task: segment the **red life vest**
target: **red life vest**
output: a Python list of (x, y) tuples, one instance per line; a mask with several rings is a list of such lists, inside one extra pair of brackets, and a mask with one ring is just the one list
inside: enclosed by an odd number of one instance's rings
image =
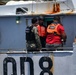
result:
[(55, 33), (56, 32), (59, 36), (60, 34), (57, 29), (60, 24), (56, 24), (52, 23), (53, 24), (48, 25), (47, 30), (48, 33)]
[(37, 28), (38, 28), (38, 32), (39, 36), (43, 37), (46, 36), (46, 28), (43, 26), (38, 25)]

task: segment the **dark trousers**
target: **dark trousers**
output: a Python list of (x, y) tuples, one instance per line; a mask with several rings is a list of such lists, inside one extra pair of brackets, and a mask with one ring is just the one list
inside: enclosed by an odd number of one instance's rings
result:
[(61, 47), (62, 47), (62, 44), (46, 44), (46, 50), (49, 51), (54, 51), (59, 50), (56, 48)]
[(40, 35), (40, 39), (42, 47), (43, 48), (45, 48), (46, 42), (46, 37), (41, 37)]

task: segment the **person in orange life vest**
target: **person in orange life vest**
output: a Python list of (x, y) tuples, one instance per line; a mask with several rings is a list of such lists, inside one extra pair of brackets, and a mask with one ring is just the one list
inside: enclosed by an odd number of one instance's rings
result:
[(49, 26), (48, 24), (47, 31), (46, 42), (46, 46), (47, 50), (55, 50), (55, 48), (62, 47), (63, 41), (65, 44), (66, 40), (67, 37), (63, 26), (60, 22), (60, 17), (59, 16), (55, 16), (53, 22), (53, 24), (52, 22)]
[(46, 27), (43, 25), (44, 19), (41, 15), (41, 17), (39, 17), (39, 25), (37, 26), (38, 30), (38, 33), (40, 37), (41, 45), (42, 43), (42, 48), (45, 48), (46, 42)]

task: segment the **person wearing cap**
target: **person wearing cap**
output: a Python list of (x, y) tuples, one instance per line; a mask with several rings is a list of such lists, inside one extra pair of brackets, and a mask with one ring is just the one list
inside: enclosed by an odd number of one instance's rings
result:
[(43, 23), (44, 23), (44, 19), (41, 15), (39, 18), (39, 25), (37, 26), (38, 32), (40, 39), (42, 47), (43, 48), (45, 48), (46, 42), (46, 28)]
[(64, 28), (60, 21), (60, 17), (59, 16), (55, 16), (53, 20), (53, 24), (52, 22), (49, 26), (48, 24), (47, 31), (46, 42), (46, 46), (47, 50), (52, 50), (52, 51), (57, 49), (58, 47), (62, 47), (64, 41), (65, 44), (67, 36), (66, 35)]

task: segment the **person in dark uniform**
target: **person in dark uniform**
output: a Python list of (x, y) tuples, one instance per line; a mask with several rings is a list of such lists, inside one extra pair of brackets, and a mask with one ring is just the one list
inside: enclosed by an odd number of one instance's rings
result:
[(27, 31), (26, 35), (27, 45), (28, 43), (27, 47), (29, 50), (29, 47), (31, 51), (32, 49), (32, 51), (35, 50), (41, 50), (42, 46), (41, 45), (40, 38), (39, 37), (37, 28), (38, 22), (37, 18), (33, 18), (32, 21), (32, 25), (31, 26), (26, 28), (26, 33)]

